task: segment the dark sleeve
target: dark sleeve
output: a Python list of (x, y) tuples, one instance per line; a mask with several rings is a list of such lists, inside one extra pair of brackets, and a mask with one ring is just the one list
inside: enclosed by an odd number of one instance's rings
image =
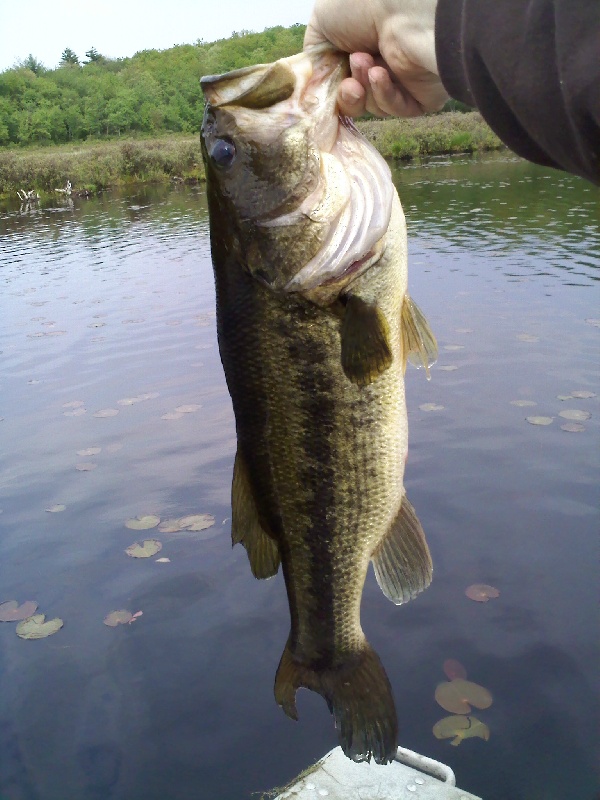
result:
[(514, 152), (533, 162), (563, 169), (600, 184), (600, 0), (438, 0), (436, 20), (436, 53), (441, 80), (451, 96), (477, 108), (493, 130)]

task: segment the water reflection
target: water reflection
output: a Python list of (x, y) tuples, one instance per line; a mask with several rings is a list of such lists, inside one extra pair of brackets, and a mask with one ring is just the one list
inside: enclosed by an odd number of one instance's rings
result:
[[(75, 201), (70, 212), (40, 210), (20, 217), (18, 203), (0, 212), (0, 346), (1, 372), (0, 601), (35, 599), (45, 613), (65, 619), (65, 628), (45, 641), (18, 640), (12, 624), (0, 622), (0, 797), (48, 800), (112, 798), (119, 800), (182, 800), (191, 794), (241, 798), (285, 782), (337, 743), (324, 702), (307, 692), (297, 696), (302, 725), (287, 725), (272, 699), (273, 670), (288, 632), (285, 593), (281, 578), (259, 583), (250, 576), (245, 555), (229, 548), (229, 489), (235, 448), (233, 420), (215, 342), (213, 289), (203, 192), (177, 189)], [(451, 764), (461, 786), (490, 800), (593, 799), (598, 787), (591, 760), (597, 713), (596, 579), (598, 514), (598, 397), (566, 404), (592, 413), (582, 434), (561, 431), (558, 416), (572, 390), (597, 390), (598, 329), (585, 320), (597, 318), (598, 198), (584, 182), (510, 160), (474, 162), (459, 158), (446, 164), (401, 169), (396, 176), (409, 221), (410, 285), (439, 339), (442, 357), (428, 384), (412, 371), (406, 375), (411, 438), (406, 488), (427, 532), (435, 566), (433, 585), (399, 615), (368, 575), (363, 602), (364, 627), (396, 690), (401, 744)], [(457, 658), (495, 697), (486, 717), (492, 737), (451, 747), (430, 732), (439, 715), (432, 696), (445, 658)], [(134, 540), (124, 520), (148, 512), (167, 518), (202, 512), (214, 514), (220, 534), (206, 541), (180, 536), (162, 539), (168, 563), (128, 558), (123, 551)], [(492, 604), (471, 603), (463, 593), (475, 581), (496, 585), (502, 594)], [(109, 610), (145, 611), (137, 623), (109, 629), (101, 622)], [(101, 446), (94, 472), (77, 472), (78, 450)], [(203, 409), (172, 421), (160, 417), (180, 405), (199, 403)], [(82, 400), (87, 414), (65, 418), (63, 403)], [(117, 400), (154, 392), (160, 397), (125, 407)], [(555, 418), (544, 429), (524, 422), (533, 413)], [(94, 418), (93, 412), (110, 406), (120, 410), (114, 418)], [(55, 502), (68, 506), (61, 514), (44, 511)], [(445, 407), (436, 413), (418, 408), (428, 402)], [(533, 409), (510, 404), (518, 399), (537, 403)]]

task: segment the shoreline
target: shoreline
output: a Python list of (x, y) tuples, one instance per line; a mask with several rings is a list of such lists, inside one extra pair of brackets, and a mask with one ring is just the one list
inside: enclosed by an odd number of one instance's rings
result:
[[(0, 199), (15, 198), (18, 190), (38, 192), (44, 200), (71, 181), (73, 196), (89, 196), (110, 188), (143, 183), (162, 183), (173, 182), (195, 184), (205, 180), (198, 135), (172, 134), (158, 138), (136, 138), (84, 141), (66, 144), (23, 148), (14, 147), (0, 148)], [(501, 149), (505, 147), (476, 112), (446, 112), (440, 114), (416, 118), (359, 121), (356, 126), (386, 159), (406, 161), (425, 156), (465, 152), (478, 152)]]

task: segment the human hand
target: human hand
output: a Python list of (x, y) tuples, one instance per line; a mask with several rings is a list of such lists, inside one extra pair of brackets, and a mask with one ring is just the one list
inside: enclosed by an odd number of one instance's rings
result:
[(408, 117), (440, 109), (448, 97), (437, 72), (434, 33), (436, 0), (317, 0), (305, 34), (304, 46), (327, 42), (350, 54), (351, 76), (340, 83), (338, 102), (341, 112), (349, 116), (358, 116), (368, 111), (378, 116), (390, 115)]

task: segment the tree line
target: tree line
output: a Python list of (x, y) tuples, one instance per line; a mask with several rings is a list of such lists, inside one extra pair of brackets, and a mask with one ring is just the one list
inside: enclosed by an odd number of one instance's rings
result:
[(306, 26), (298, 24), (287, 28), (280, 26), (266, 29), (261, 33), (242, 31), (228, 38), (209, 43), (199, 40), (194, 44), (176, 46), (166, 50), (144, 50), (129, 58), (108, 59), (92, 47), (81, 60), (71, 48), (65, 48), (57, 69), (48, 69), (32, 55), (0, 74), (0, 146), (45, 144), (130, 135), (159, 135), (169, 132), (199, 132), (203, 111), (203, 98), (199, 81), (202, 75), (219, 73), (257, 63), (266, 63), (300, 52)]

